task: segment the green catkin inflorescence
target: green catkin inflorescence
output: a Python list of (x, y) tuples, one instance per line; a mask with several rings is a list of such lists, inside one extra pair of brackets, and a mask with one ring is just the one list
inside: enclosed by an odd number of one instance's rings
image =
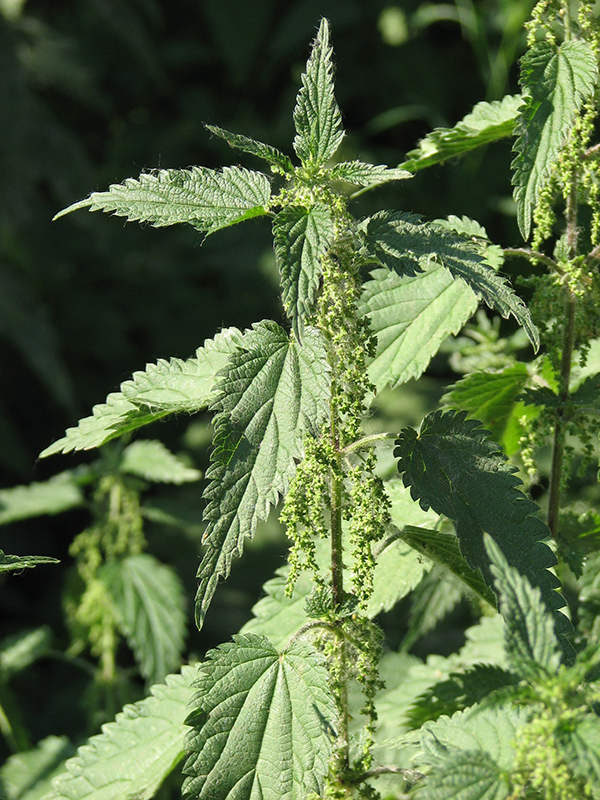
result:
[(87, 641), (93, 654), (101, 659), (103, 672), (109, 672), (107, 665), (113, 663), (119, 638), (113, 604), (104, 582), (98, 578), (98, 573), (103, 564), (143, 552), (146, 546), (138, 487), (129, 480), (117, 475), (106, 475), (100, 480), (93, 499), (94, 523), (74, 539), (68, 553), (75, 559), (77, 572), (84, 588), (77, 597), (67, 597), (65, 610), (74, 635), (72, 652), (79, 652)]
[(569, 800), (591, 798), (592, 794), (589, 784), (585, 779), (574, 775), (567, 764), (559, 740), (560, 729), (564, 730), (570, 726), (574, 727), (581, 714), (579, 710), (563, 707), (557, 714), (557, 709), (548, 707), (541, 710), (524, 726), (518, 732), (514, 743), (515, 755), (515, 766), (512, 776), (510, 800)]

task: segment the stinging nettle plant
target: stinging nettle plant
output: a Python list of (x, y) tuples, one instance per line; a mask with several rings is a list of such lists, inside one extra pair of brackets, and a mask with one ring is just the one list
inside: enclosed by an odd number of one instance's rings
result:
[[(209, 130), (237, 149), (268, 162), (270, 174), (239, 167), (155, 171), (94, 194), (57, 215), (85, 207), (160, 226), (185, 222), (205, 235), (258, 216), (270, 218), (288, 328), (263, 320), (248, 330), (224, 329), (187, 360), (162, 360), (137, 373), (42, 455), (94, 448), (166, 416), (209, 408), (214, 413), (214, 438), (205, 499), (204, 549), (198, 573), (196, 620), (201, 627), (216, 588), (270, 509), (282, 503), (280, 516), (290, 539), (289, 564), (267, 583), (253, 619), (231, 640), (153, 688), (149, 697), (129, 707), (78, 751), (54, 783), (52, 798), (152, 797), (168, 774), (183, 762), (184, 795), (209, 800), (378, 797), (378, 780), (392, 798), (415, 792), (421, 800), (600, 797), (600, 732), (596, 715), (598, 647), (580, 647), (564, 606), (547, 528), (500, 446), (466, 408), (428, 413), (418, 431), (366, 434), (362, 426), (375, 392), (421, 375), (443, 341), (466, 324), (481, 301), (505, 318), (514, 317), (537, 352), (541, 337), (527, 307), (498, 272), (504, 255), (474, 220), (453, 218), (428, 222), (406, 212), (385, 209), (363, 220), (352, 217), (348, 186), (360, 191), (409, 178), (416, 171), (517, 131), (514, 190), (521, 230), (526, 240), (535, 222), (535, 249), (550, 235), (547, 219), (554, 191), (565, 185), (568, 223), (573, 225), (573, 185), (595, 198), (595, 183), (576, 172), (575, 150), (590, 131), (597, 81), (598, 49), (588, 4), (580, 3), (579, 17), (571, 20), (569, 4), (542, 2), (535, 9), (523, 71), (523, 95), (480, 105), (454, 129), (434, 131), (400, 168), (333, 160), (345, 134), (334, 92), (328, 22), (321, 21), (296, 101), (294, 150), (300, 165), (269, 145), (209, 125)], [(428, 667), (405, 653), (384, 653), (383, 633), (374, 620), (437, 570), (453, 575), (488, 614), (470, 630), (461, 653)], [(556, 341), (547, 362), (560, 376), (541, 394), (535, 381), (526, 400), (551, 408), (548, 392), (567, 403), (570, 378), (556, 353), (583, 344), (556, 340), (557, 323), (542, 326), (542, 342)], [(570, 271), (560, 286), (572, 290), (575, 268), (589, 271), (590, 261), (580, 258), (573, 228), (569, 226), (553, 262)], [(376, 448), (393, 445), (400, 476), (384, 479), (378, 471)], [(519, 372), (508, 404), (512, 414), (528, 384)], [(536, 249), (519, 252), (544, 264), (550, 260)]]

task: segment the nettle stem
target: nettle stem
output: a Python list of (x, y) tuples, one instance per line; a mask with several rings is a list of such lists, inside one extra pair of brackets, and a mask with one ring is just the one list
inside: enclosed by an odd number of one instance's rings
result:
[[(558, 536), (558, 527), (564, 458), (568, 420), (564, 411), (569, 396), (569, 392), (575, 336), (575, 323), (577, 298), (567, 280), (564, 287), (565, 298), (564, 303), (564, 324), (562, 340), (560, 373), (559, 378), (559, 398), (562, 404), (557, 413), (554, 430), (547, 516), (547, 523), (554, 538)], [(569, 259), (573, 260), (577, 254), (578, 239), (577, 218), (577, 184), (576, 175), (572, 175), (566, 205), (567, 239)]]
[[(344, 602), (343, 524), (343, 487), (342, 454), (340, 449), (339, 432), (340, 420), (335, 388), (334, 387), (331, 408), (331, 442), (335, 460), (330, 472), (330, 490), (331, 514), (330, 518), (331, 546), (331, 578), (333, 615), (339, 614)], [(349, 743), (349, 717), (347, 683), (347, 648), (345, 638), (342, 630), (340, 635), (334, 639), (334, 678), (336, 686), (339, 713), (338, 722), (338, 737), (335, 754), (337, 775), (342, 776), (348, 773), (350, 764)], [(335, 627), (341, 628), (344, 620), (338, 619), (335, 623)]]

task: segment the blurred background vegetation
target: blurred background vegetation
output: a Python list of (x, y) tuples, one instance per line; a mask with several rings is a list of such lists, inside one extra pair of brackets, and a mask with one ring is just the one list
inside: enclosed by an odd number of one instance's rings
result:
[[(220, 166), (229, 163), (260, 166), (207, 133), (206, 122), (265, 141), (291, 154), (292, 108), (311, 40), (322, 15), (331, 20), (337, 65), (337, 95), (348, 133), (338, 157), (396, 165), (432, 127), (453, 125), (479, 101), (517, 92), (517, 60), (525, 45), (522, 27), (534, 3), (530, 0), (458, 0), (446, 3), (411, 0), (111, 0), (0, 0), (0, 488), (40, 481), (90, 458), (69, 456), (37, 462), (38, 453), (136, 370), (162, 357), (188, 357), (221, 327), (245, 327), (263, 318), (281, 318), (269, 224), (258, 220), (216, 234), (203, 243), (192, 227), (146, 228), (84, 211), (52, 223), (54, 213), (91, 192), (155, 167)], [(352, 207), (357, 216), (386, 205), (432, 217), (467, 214), (485, 225), (491, 238), (504, 246), (519, 245), (510, 188), (510, 145), (508, 141), (459, 163), (419, 173), (416, 177), (363, 195)], [(82, 509), (4, 526), (0, 547), (8, 553), (50, 555), (63, 560), (0, 580), (0, 639), (20, 629), (48, 625), (57, 652), (68, 645), (61, 600), (72, 562), (67, 550), (76, 533), (89, 523)], [(198, 655), (239, 628), (286, 549), (276, 524), (266, 525), (249, 553), (217, 595), (202, 636), (190, 634), (188, 652)], [(75, 696), (79, 679), (67, 663), (46, 661), (16, 678), (24, 723), (34, 742), (50, 733), (67, 734), (75, 742), (89, 730)], [(146, 530), (152, 553), (178, 569), (192, 603), (199, 549), (201, 482), (157, 491), (152, 502), (188, 521), (180, 530), (152, 524)], [(446, 358), (439, 357), (426, 378), (393, 401), (382, 399), (382, 411), (398, 424), (417, 423), (453, 377)], [(187, 419), (150, 430), (201, 469), (207, 468), (208, 419)]]

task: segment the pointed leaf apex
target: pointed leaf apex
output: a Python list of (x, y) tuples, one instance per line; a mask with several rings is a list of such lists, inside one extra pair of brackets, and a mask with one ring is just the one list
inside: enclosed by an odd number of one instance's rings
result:
[(53, 222), (59, 219), (76, 210), (88, 207), (92, 204), (91, 196), (87, 198), (72, 204), (58, 212), (52, 219)]
[(295, 151), (303, 164), (318, 167), (328, 161), (337, 150), (344, 136), (341, 120), (341, 114), (334, 95), (332, 52), (332, 48), (329, 42), (329, 23), (323, 18), (313, 45), (302, 80), (302, 86), (298, 94), (294, 111), (294, 121), (296, 132), (293, 144)]

